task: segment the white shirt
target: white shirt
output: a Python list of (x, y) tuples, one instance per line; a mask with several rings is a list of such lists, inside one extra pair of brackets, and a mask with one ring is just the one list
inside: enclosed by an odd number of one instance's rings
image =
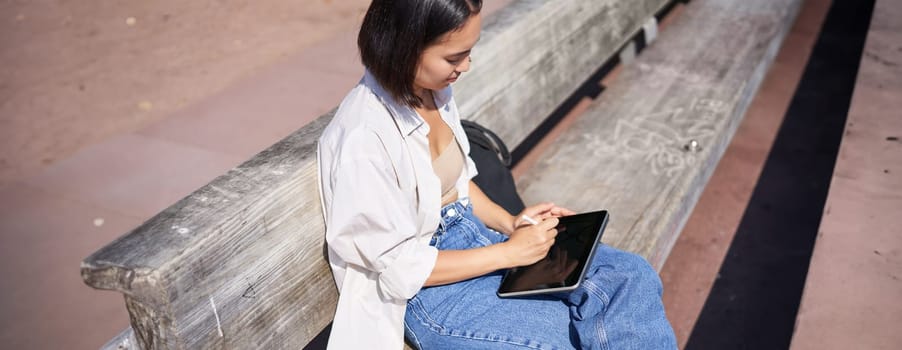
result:
[[(403, 320), (407, 301), (419, 291), (432, 271), (439, 251), (428, 244), (440, 221), (441, 184), (433, 170), (428, 138), (429, 126), (411, 107), (397, 104), (368, 71), (362, 80), (344, 99), (330, 124), (325, 128), (318, 145), (319, 182), (326, 233), (329, 261), (340, 294), (328, 345), (329, 349), (402, 349), (404, 345), (403, 334)], [(455, 184), (461, 199), (468, 196), (469, 182), (476, 174), (475, 165), (469, 155), (469, 146), (450, 87), (434, 93), (437, 107), (443, 120), (450, 126), (456, 140), (466, 155), (466, 164)]]

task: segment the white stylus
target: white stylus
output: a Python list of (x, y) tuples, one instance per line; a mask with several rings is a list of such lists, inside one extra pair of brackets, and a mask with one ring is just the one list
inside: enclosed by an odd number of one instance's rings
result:
[(524, 214), (524, 215), (521, 216), (522, 219), (532, 225), (536, 225), (540, 223), (539, 222), (532, 218)]

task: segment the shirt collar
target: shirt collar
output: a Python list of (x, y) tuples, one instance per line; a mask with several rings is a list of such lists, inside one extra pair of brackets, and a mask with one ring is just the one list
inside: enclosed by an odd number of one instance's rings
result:
[[(366, 70), (363, 80), (365, 85), (369, 87), (385, 106), (396, 121), (403, 136), (407, 137), (425, 123), (421, 116), (411, 107), (397, 102), (388, 91), (385, 90), (369, 70)], [(444, 109), (451, 100), (452, 96), (451, 87), (449, 86), (439, 91), (434, 91), (434, 95), (437, 109)]]
[(445, 88), (434, 92), (434, 96), (436, 101), (437, 108), (442, 109), (446, 108), (451, 101), (452, 95), (452, 90), (450, 84)]

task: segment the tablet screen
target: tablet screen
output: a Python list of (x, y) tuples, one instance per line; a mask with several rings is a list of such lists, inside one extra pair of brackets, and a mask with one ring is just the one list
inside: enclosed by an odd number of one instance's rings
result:
[(559, 231), (554, 243), (545, 258), (529, 266), (517, 267), (508, 270), (497, 293), (502, 296), (511, 296), (535, 294), (567, 290), (575, 288), (584, 276), (587, 263), (594, 252), (596, 244), (600, 239), (608, 218), (607, 211), (598, 211), (568, 216), (560, 218)]

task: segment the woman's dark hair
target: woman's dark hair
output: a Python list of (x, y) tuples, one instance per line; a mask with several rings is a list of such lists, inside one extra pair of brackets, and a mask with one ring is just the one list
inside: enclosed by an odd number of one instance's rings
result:
[(483, 0), (373, 0), (364, 18), (358, 37), (358, 46), (363, 64), (383, 87), (395, 100), (413, 107), (423, 106), (421, 99), (415, 95), (413, 85), (419, 59), (424, 50), (442, 36), (463, 26), (467, 19), (481, 10)]

